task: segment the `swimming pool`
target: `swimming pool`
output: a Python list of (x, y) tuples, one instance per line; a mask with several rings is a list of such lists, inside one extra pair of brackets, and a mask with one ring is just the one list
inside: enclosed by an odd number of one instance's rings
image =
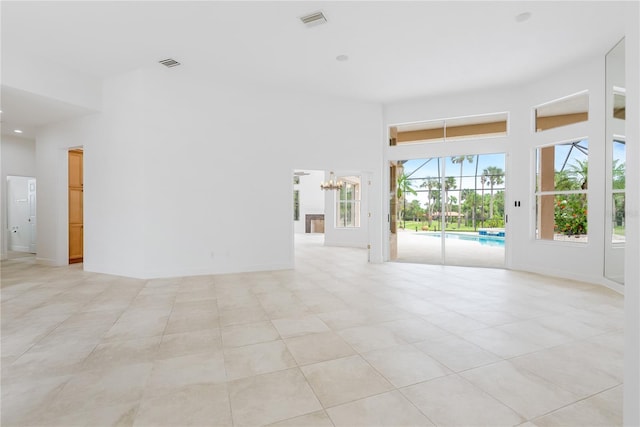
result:
[[(477, 234), (469, 233), (457, 233), (445, 232), (445, 239), (453, 239), (478, 242), (479, 244), (484, 246), (503, 247), (505, 246), (505, 238), (496, 236), (486, 235), (481, 236)], [(441, 232), (425, 232), (419, 234), (440, 238), (441, 236)]]

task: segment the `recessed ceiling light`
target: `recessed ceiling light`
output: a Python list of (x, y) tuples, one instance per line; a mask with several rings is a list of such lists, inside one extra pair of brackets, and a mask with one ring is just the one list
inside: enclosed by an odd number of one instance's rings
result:
[(521, 23), (526, 21), (530, 19), (532, 15), (531, 12), (524, 12), (519, 14), (515, 16), (515, 18), (517, 22)]
[(348, 61), (349, 57), (347, 55), (343, 54), (339, 55), (336, 58), (337, 61), (342, 62)]
[(15, 133), (19, 134), (23, 133), (23, 131), (19, 129), (15, 129), (14, 132)]

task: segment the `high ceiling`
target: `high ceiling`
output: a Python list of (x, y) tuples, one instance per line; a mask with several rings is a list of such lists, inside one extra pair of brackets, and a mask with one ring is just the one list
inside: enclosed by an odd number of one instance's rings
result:
[[(382, 103), (443, 93), (517, 84), (551, 72), (579, 59), (604, 54), (624, 35), (620, 26), (623, 2), (569, 1), (538, 2), (510, 1), (489, 2), (427, 1), (320, 2), (308, 1), (213, 2), (209, 1), (138, 2), (48, 1), (44, 2), (2, 1), (2, 52), (43, 58), (70, 69), (102, 78), (138, 68), (159, 66), (156, 61), (171, 57), (188, 67), (221, 78), (230, 76), (298, 91), (306, 91)], [(325, 24), (309, 28), (300, 23), (299, 16), (322, 10), (329, 21)], [(337, 61), (338, 55), (348, 55), (348, 61)], [(4, 98), (2, 111), (8, 111)]]

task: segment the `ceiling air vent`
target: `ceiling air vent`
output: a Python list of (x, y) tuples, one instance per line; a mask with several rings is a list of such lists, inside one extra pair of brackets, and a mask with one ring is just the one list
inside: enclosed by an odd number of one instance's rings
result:
[(304, 24), (308, 27), (312, 27), (314, 26), (323, 24), (327, 22), (327, 20), (324, 14), (320, 11), (303, 16), (299, 18), (302, 22)]
[(181, 64), (177, 61), (173, 59), (169, 58), (162, 60), (159, 61), (159, 63), (166, 66), (167, 67), (174, 67), (179, 65)]

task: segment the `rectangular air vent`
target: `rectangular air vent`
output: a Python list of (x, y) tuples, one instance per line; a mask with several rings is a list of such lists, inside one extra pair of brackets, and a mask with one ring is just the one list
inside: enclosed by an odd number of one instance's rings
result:
[(160, 61), (159, 62), (159, 63), (166, 66), (167, 67), (174, 67), (180, 65), (180, 63), (174, 59), (168, 58)]
[(328, 21), (323, 13), (324, 12), (319, 11), (300, 17), (301, 22), (304, 24), (308, 27), (310, 27), (326, 23)]

